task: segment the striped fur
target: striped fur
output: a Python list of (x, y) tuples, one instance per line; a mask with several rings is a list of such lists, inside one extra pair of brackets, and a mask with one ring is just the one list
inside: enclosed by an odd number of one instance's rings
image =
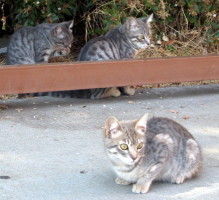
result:
[[(82, 48), (78, 57), (78, 61), (93, 61), (114, 60), (129, 59), (133, 57), (137, 50), (146, 48), (152, 43), (150, 38), (151, 34), (150, 22), (151, 23), (153, 16), (151, 15), (147, 18), (137, 19), (133, 17), (128, 18), (124, 24), (117, 27), (109, 31), (106, 35), (95, 38), (91, 40)], [(38, 93), (33, 96), (38, 96), (47, 95), (57, 97), (67, 97), (72, 98), (74, 97), (95, 99), (111, 97), (117, 97), (121, 95), (121, 94), (132, 95), (135, 93), (135, 89), (131, 87), (127, 86), (125, 87), (115, 88), (100, 88), (83, 90), (73, 91), (52, 92), (41, 94), (43, 93)]]
[[(179, 184), (199, 174), (202, 167), (202, 155), (201, 148), (192, 135), (181, 125), (171, 119), (158, 117), (147, 120), (147, 115), (144, 115), (141, 119), (132, 121), (118, 121), (115, 117), (110, 117), (105, 124), (105, 144), (106, 152), (111, 162), (113, 169), (117, 175), (116, 183), (125, 185), (129, 184), (133, 184), (132, 191), (136, 193), (147, 193), (151, 184), (155, 180), (166, 181)], [(125, 144), (129, 149), (123, 150), (121, 145)], [(137, 148), (140, 143), (143, 148)]]
[(11, 37), (8, 47), (7, 60), (7, 64), (9, 65), (30, 64), (34, 64), (44, 62), (48, 62), (48, 58), (63, 55), (67, 55), (70, 51), (71, 44), (73, 40), (72, 30), (71, 29), (73, 25), (73, 20), (68, 22), (58, 23), (54, 24), (50, 24), (46, 23), (40, 24), (34, 27), (26, 26), (17, 30)]

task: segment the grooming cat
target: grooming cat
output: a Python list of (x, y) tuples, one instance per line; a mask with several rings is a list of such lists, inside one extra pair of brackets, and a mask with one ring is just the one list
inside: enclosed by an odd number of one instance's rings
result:
[(34, 27), (27, 26), (19, 29), (12, 35), (8, 47), (7, 60), (7, 64), (11, 65), (24, 64), (34, 64), (44, 62), (48, 62), (48, 58), (52, 57), (70, 54), (70, 49), (73, 39), (72, 31), (71, 29), (73, 25), (73, 21), (68, 22), (56, 23), (55, 24), (43, 23), (38, 25)]
[(126, 121), (119, 121), (113, 117), (108, 118), (105, 124), (105, 129), (104, 133), (105, 137), (105, 148), (111, 162), (113, 169), (117, 175), (116, 183), (124, 185), (133, 184), (132, 189), (133, 193), (147, 193), (151, 184), (155, 180), (166, 181), (179, 184), (184, 182), (186, 180), (198, 175), (202, 167), (202, 155), (201, 148), (191, 134), (183, 126), (172, 120), (167, 118), (155, 117), (148, 120), (148, 115), (146, 114), (140, 120)]
[[(137, 50), (147, 48), (151, 43), (151, 31), (150, 24), (153, 18), (153, 14), (146, 18), (136, 18), (132, 17), (128, 18), (124, 24), (117, 27), (109, 31), (106, 35), (98, 37), (89, 41), (86, 45), (82, 48), (78, 57), (78, 61), (95, 61), (112, 60), (129, 59), (133, 57)], [(115, 88), (117, 87), (109, 88), (103, 88), (80, 90), (60, 91), (56, 92), (40, 93), (34, 95), (36, 96), (43, 96), (68, 97), (88, 98), (95, 99), (110, 97), (116, 97), (121, 95), (121, 93), (131, 95), (135, 94), (135, 89), (128, 86), (129, 87), (125, 87)]]

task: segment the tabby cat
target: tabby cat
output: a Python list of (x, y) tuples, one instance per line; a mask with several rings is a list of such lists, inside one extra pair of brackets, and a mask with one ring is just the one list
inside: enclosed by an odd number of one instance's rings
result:
[[(78, 61), (95, 61), (112, 60), (129, 59), (133, 57), (137, 50), (147, 48), (151, 43), (151, 29), (150, 24), (153, 18), (153, 15), (151, 15), (146, 18), (136, 18), (132, 17), (128, 18), (124, 24), (117, 27), (109, 31), (106, 35), (98, 37), (89, 41), (82, 49), (79, 54)], [(34, 95), (36, 96), (43, 96), (68, 97), (88, 98), (95, 99), (109, 97), (116, 97), (121, 95), (121, 93), (131, 95), (135, 94), (135, 89), (128, 86), (117, 88), (116, 87), (110, 88), (102, 88), (81, 90), (69, 91), (60, 91), (56, 92), (40, 93)]]
[(105, 129), (104, 133), (105, 139), (105, 148), (111, 162), (113, 169), (117, 175), (116, 183), (124, 185), (133, 184), (132, 189), (133, 193), (147, 193), (151, 184), (155, 180), (166, 181), (179, 184), (184, 182), (186, 180), (198, 175), (202, 167), (202, 154), (200, 146), (186, 128), (174, 121), (167, 118), (155, 117), (148, 120), (148, 116), (147, 114), (138, 120), (128, 121), (119, 121), (114, 117), (109, 117), (105, 123)]
[(56, 23), (52, 24), (46, 23), (40, 24), (34, 27), (26, 26), (19, 29), (12, 35), (8, 47), (7, 60), (7, 64), (11, 65), (24, 64), (34, 64), (44, 62), (48, 62), (48, 58), (52, 57), (70, 54), (70, 49), (73, 39), (72, 31), (71, 29), (73, 25), (73, 21), (68, 22)]

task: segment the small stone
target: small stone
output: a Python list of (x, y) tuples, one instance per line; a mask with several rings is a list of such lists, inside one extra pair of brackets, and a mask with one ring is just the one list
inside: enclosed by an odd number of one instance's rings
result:
[(156, 43), (156, 44), (160, 45), (162, 43), (159, 39)]
[(10, 176), (0, 176), (0, 179), (10, 179)]
[(162, 40), (165, 41), (169, 41), (169, 38), (167, 36), (163, 35)]
[(87, 173), (87, 171), (85, 170), (81, 170), (80, 173), (83, 174)]

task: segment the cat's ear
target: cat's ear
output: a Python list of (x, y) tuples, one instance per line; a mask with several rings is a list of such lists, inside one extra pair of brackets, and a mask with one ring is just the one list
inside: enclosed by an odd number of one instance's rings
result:
[(110, 117), (106, 120), (105, 125), (105, 136), (109, 138), (116, 138), (122, 135), (122, 130), (118, 120), (114, 117)]
[(148, 118), (148, 114), (146, 114), (136, 122), (135, 129), (136, 132), (142, 135), (146, 133), (147, 124)]
[(139, 29), (138, 27), (138, 23), (137, 19), (133, 17), (129, 17), (129, 19), (128, 17), (124, 25), (126, 26), (127, 30), (131, 31), (135, 31)]
[(65, 37), (65, 35), (63, 31), (61, 26), (59, 25), (58, 25), (54, 27), (52, 31), (53, 35), (57, 38), (61, 39)]
[(150, 26), (150, 24), (153, 20), (153, 12), (152, 14), (145, 18), (141, 18), (141, 20), (149, 26)]
[(72, 20), (67, 22), (66, 23), (66, 24), (68, 28), (68, 29), (72, 29), (72, 28), (74, 24), (74, 20)]

